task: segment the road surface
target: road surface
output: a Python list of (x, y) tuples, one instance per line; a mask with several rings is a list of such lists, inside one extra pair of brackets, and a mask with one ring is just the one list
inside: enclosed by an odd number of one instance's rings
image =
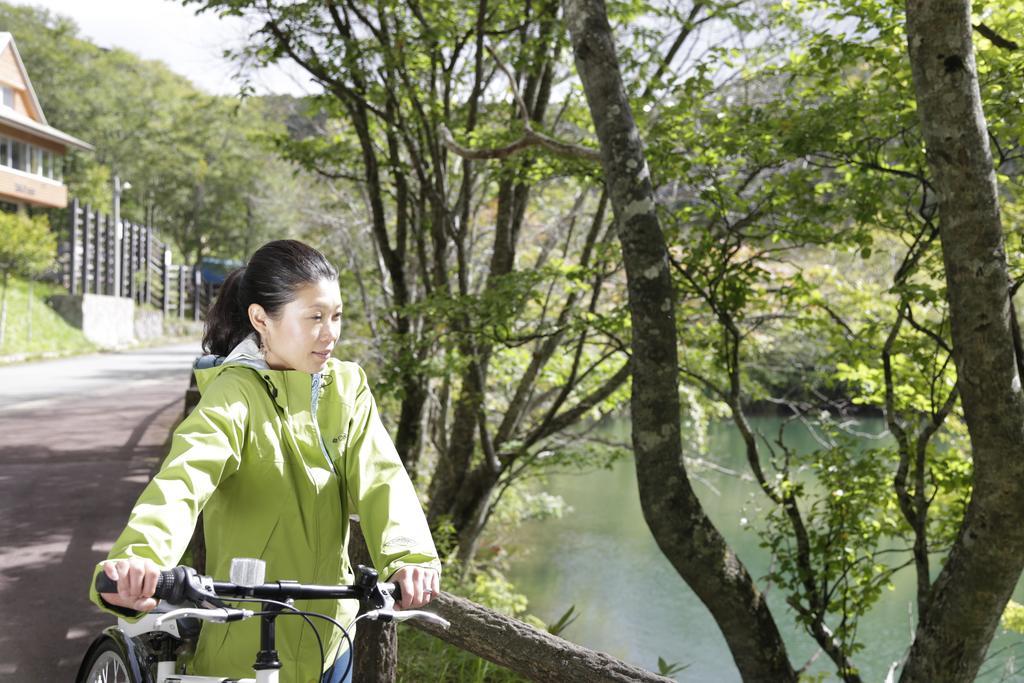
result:
[(163, 456), (170, 432), (180, 419), (192, 361), (199, 352), (198, 342), (0, 367), (0, 682), (73, 681), (80, 659), (94, 636), (113, 620), (88, 603), (87, 588), (93, 565), (102, 559), (120, 531), (139, 492)]

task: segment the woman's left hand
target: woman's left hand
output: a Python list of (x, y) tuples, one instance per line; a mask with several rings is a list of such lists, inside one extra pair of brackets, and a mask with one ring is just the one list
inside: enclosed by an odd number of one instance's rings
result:
[(400, 568), (391, 576), (390, 581), (398, 585), (401, 591), (402, 599), (397, 605), (401, 609), (414, 609), (429, 603), (439, 591), (439, 574), (434, 569), (411, 565)]

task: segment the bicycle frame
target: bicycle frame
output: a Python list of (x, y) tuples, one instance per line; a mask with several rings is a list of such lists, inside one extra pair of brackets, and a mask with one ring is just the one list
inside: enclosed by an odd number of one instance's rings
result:
[[(162, 601), (158, 607), (132, 623), (119, 617), (117, 626), (109, 627), (104, 631), (105, 635), (122, 644), (122, 649), (127, 658), (131, 660), (131, 666), (140, 672), (145, 669), (145, 661), (147, 654), (135, 639), (141, 636), (156, 633), (164, 633), (176, 639), (181, 639), (179, 625), (176, 619), (165, 619), (165, 615), (175, 608)], [(169, 659), (157, 659), (156, 679), (152, 683), (222, 683), (227, 679), (219, 676), (204, 676), (176, 673), (176, 660), (173, 656)], [(254, 678), (230, 679), (239, 683), (279, 683), (279, 668), (256, 670)], [(265, 621), (269, 617), (262, 617)]]

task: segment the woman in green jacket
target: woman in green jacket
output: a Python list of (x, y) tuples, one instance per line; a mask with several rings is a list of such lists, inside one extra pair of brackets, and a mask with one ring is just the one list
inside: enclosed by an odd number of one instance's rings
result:
[[(352, 583), (347, 551), (349, 514), (357, 516), (377, 571), (402, 586), (402, 609), (423, 606), (439, 589), (440, 565), (418, 498), (380, 418), (361, 367), (331, 358), (339, 334), (342, 305), (337, 271), (320, 252), (295, 240), (278, 240), (262, 246), (245, 266), (229, 275), (207, 317), (203, 346), (206, 353), (195, 372), (201, 395), (199, 404), (174, 432), (169, 455), (137, 501), (125, 529), (98, 570), (118, 582), (118, 593), (90, 593), (94, 603), (129, 619), (156, 606), (153, 594), (159, 571), (179, 563), (203, 511), (207, 574), (226, 578), (233, 557), (257, 557), (267, 562), (267, 580), (288, 579), (317, 584)], [(338, 682), (350, 655), (337, 630), (317, 625), (331, 663), (340, 654), (338, 665), (322, 673), (320, 653), (312, 628), (301, 619), (280, 619), (277, 629), (283, 681)], [(227, 624), (205, 623), (188, 672), (237, 677), (249, 676), (259, 640), (257, 619)], [(351, 601), (298, 603), (295, 607), (319, 611), (349, 625), (358, 606)]]

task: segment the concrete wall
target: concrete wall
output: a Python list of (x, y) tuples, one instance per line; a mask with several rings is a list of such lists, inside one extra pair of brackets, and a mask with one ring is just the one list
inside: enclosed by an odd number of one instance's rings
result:
[(82, 330), (86, 338), (102, 347), (119, 347), (135, 342), (135, 310), (134, 301), (128, 298), (91, 294), (83, 295), (59, 295), (50, 298), (49, 303), (68, 323)]
[(163, 330), (165, 335), (172, 337), (187, 337), (202, 338), (204, 331), (204, 321), (194, 321), (189, 318), (179, 318), (173, 313), (164, 320)]
[(164, 318), (162, 312), (145, 307), (140, 307), (135, 310), (134, 319), (134, 333), (136, 341), (146, 341), (164, 336)]

